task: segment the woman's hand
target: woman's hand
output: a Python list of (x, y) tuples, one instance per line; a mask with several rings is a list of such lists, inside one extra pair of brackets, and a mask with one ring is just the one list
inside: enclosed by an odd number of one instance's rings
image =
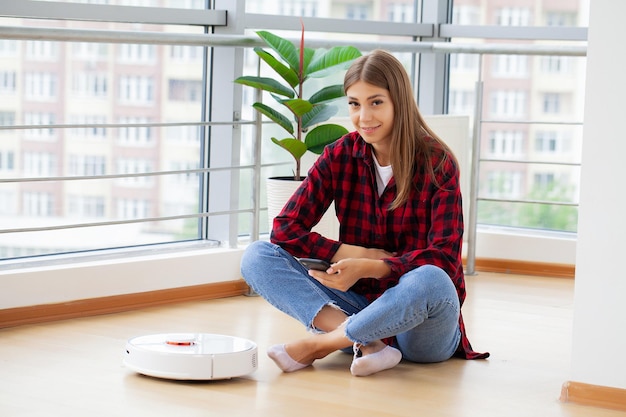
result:
[(391, 271), (390, 267), (381, 260), (376, 260), (360, 258), (347, 258), (339, 261), (333, 264), (325, 271), (309, 270), (309, 275), (316, 279), (326, 287), (336, 289), (344, 292), (351, 288), (359, 279), (367, 277), (374, 278), (381, 278), (389, 274)]

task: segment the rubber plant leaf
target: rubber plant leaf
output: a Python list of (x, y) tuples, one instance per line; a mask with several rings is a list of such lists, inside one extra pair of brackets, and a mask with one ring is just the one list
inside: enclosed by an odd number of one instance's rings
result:
[(321, 154), (325, 146), (332, 143), (346, 134), (350, 132), (345, 127), (335, 124), (326, 124), (315, 127), (307, 134), (305, 140), (306, 147), (312, 152), (316, 154)]
[(293, 88), (299, 84), (300, 82), (298, 75), (295, 71), (277, 59), (271, 54), (259, 47), (253, 49), (259, 57), (267, 64), (284, 80)]
[(293, 71), (297, 73), (299, 69), (299, 54), (295, 46), (289, 41), (271, 33), (266, 31), (257, 31), (257, 35), (286, 62)]
[(338, 84), (325, 87), (315, 93), (309, 98), (309, 102), (313, 104), (319, 104), (331, 101), (345, 96), (343, 86), (344, 85)]
[(293, 125), (289, 119), (281, 113), (262, 103), (254, 103), (252, 107), (264, 115), (287, 131), (289, 133), (293, 135), (294, 131)]
[[(280, 103), (287, 107), (296, 117), (301, 117), (313, 109), (313, 105), (309, 101), (301, 99), (290, 99), (286, 100), (280, 100)], [(275, 99), (279, 99), (275, 96), (274, 97)]]
[(277, 139), (272, 136), (271, 141), (280, 146), (289, 152), (296, 160), (301, 158), (305, 154), (307, 150), (307, 146), (302, 142), (296, 139), (291, 138), (287, 138), (280, 140)]
[(235, 79), (236, 83), (248, 86), (284, 96), (284, 97), (293, 98), (295, 95), (294, 91), (290, 88), (285, 86), (279, 82), (274, 79), (266, 77), (246, 76), (242, 76)]
[(323, 122), (331, 118), (337, 113), (338, 109), (336, 106), (322, 104), (314, 106), (312, 110), (308, 113), (303, 116), (302, 121), (302, 129), (304, 130), (315, 125)]
[(351, 64), (353, 60), (361, 56), (361, 52), (357, 48), (350, 46), (336, 46), (325, 52), (316, 54), (308, 66), (307, 71), (309, 77), (319, 78), (324, 77), (341, 69), (345, 69)]

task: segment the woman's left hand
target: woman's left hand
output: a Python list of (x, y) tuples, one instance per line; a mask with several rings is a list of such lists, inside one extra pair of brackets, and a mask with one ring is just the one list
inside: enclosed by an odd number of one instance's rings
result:
[(316, 279), (322, 284), (327, 287), (339, 290), (344, 292), (351, 288), (359, 279), (366, 277), (380, 278), (386, 275), (390, 272), (390, 268), (382, 261), (362, 258), (347, 258), (334, 263), (325, 271), (309, 270), (309, 275)]

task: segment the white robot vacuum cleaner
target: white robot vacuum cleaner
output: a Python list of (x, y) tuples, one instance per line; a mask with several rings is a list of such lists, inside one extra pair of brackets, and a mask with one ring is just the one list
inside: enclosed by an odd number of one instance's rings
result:
[(127, 367), (141, 374), (160, 378), (180, 380), (200, 380), (227, 379), (244, 375), (254, 372), (257, 367), (257, 345), (252, 341), (241, 338), (216, 334), (196, 333), (179, 333), (177, 334), (158, 334), (135, 337), (127, 341), (124, 362)]

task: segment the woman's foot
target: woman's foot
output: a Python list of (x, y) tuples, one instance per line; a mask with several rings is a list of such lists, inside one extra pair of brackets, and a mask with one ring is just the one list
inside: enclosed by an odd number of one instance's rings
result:
[(341, 326), (330, 333), (319, 334), (287, 344), (275, 345), (269, 348), (267, 352), (269, 357), (285, 372), (293, 372), (312, 365), (315, 360), (324, 358), (331, 353), (350, 346), (353, 343), (343, 335), (343, 329)]
[(402, 359), (402, 355), (399, 350), (387, 345), (382, 344), (382, 350), (378, 344), (373, 346), (369, 345), (367, 347), (354, 343), (354, 357), (350, 369), (353, 376), (366, 376), (388, 369), (395, 367)]
[(279, 345), (275, 345), (268, 348), (267, 353), (270, 358), (274, 361), (283, 372), (292, 372), (300, 370), (309, 366), (313, 363), (312, 362), (307, 364), (301, 363), (293, 359), (287, 352), (284, 343)]

